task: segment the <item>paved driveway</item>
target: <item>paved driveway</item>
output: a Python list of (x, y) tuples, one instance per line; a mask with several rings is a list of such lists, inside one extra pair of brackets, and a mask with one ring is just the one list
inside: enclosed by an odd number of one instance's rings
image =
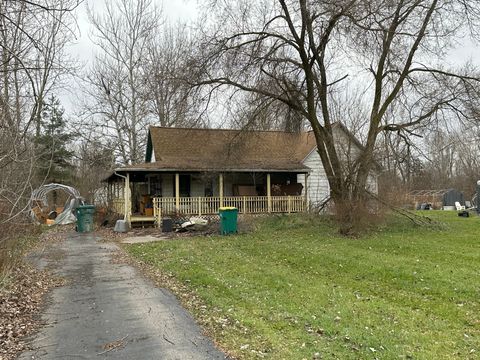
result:
[[(56, 272), (67, 279), (67, 285), (54, 290), (43, 317), (45, 325), (32, 340), (33, 350), (21, 355), (19, 359), (93, 359), (98, 358), (129, 359), (224, 359), (225, 355), (214, 347), (213, 343), (205, 337), (190, 315), (184, 310), (174, 296), (167, 290), (157, 288), (128, 265), (110, 263), (111, 253), (116, 250), (115, 244), (96, 242), (94, 235), (81, 235), (73, 233), (68, 235), (66, 241), (58, 245), (65, 255), (50, 257), (50, 261), (57, 261)], [(45, 263), (47, 254), (43, 254), (39, 261)]]

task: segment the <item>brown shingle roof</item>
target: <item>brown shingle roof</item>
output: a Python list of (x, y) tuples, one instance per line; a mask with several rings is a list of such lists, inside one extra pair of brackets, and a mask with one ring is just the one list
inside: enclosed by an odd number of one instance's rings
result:
[(235, 171), (308, 171), (307, 167), (302, 164), (303, 159), (316, 147), (315, 139), (312, 132), (294, 133), (289, 133), (274, 131), (255, 131), (212, 129), (195, 129), (151, 127), (150, 131), (151, 141), (155, 156), (155, 162), (129, 166), (130, 169), (139, 169), (193, 171)]

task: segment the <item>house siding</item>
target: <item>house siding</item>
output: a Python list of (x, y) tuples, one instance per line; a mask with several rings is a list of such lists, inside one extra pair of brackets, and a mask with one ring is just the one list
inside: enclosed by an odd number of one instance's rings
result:
[[(308, 202), (310, 206), (314, 206), (318, 205), (328, 197), (330, 193), (330, 190), (327, 178), (318, 152), (314, 149), (304, 160), (303, 164), (307, 166), (311, 169), (310, 173), (307, 179), (307, 196)], [(305, 190), (305, 174), (297, 174), (297, 181), (303, 185)]]
[[(309, 167), (311, 170), (307, 180), (307, 197), (309, 205), (313, 207), (322, 203), (330, 194), (330, 189), (326, 174), (319, 154), (315, 148), (304, 160), (303, 164)], [(344, 131), (339, 128), (334, 128), (333, 134), (335, 141), (338, 154), (341, 162), (346, 163), (353, 161), (359, 156), (360, 150), (357, 144), (353, 142), (349, 136)], [(374, 194), (378, 194), (378, 183), (376, 174), (373, 173), (368, 176), (367, 183), (367, 189)], [(297, 181), (305, 186), (305, 175), (299, 174), (297, 177)]]
[(165, 174), (163, 175), (162, 176), (162, 196), (165, 197), (171, 197), (175, 196), (174, 191), (174, 175), (172, 174)]

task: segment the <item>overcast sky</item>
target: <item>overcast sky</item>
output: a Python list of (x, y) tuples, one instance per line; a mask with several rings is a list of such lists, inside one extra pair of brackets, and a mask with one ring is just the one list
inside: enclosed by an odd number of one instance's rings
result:
[[(96, 11), (101, 12), (105, 5), (105, 0), (85, 0), (76, 10), (76, 15), (78, 27), (78, 32), (76, 41), (68, 47), (68, 51), (71, 56), (79, 61), (83, 65), (87, 67), (90, 65), (96, 50), (94, 45), (91, 40), (91, 27), (87, 15), (87, 5)], [(162, 8), (166, 19), (171, 22), (175, 22), (176, 20), (191, 21), (195, 19), (197, 12), (197, 0), (153, 0), (158, 6)], [(77, 80), (72, 79), (63, 91), (61, 91), (58, 95), (68, 115), (73, 114), (76, 98), (80, 93), (80, 86)]]
[[(105, 4), (105, 0), (86, 0), (77, 10), (77, 19), (79, 31), (80, 33), (76, 42), (70, 48), (73, 55), (84, 61), (89, 61), (93, 56), (94, 48), (90, 39), (91, 35), (91, 26), (88, 19), (86, 10), (87, 5), (95, 11), (97, 12), (101, 12)], [(172, 21), (179, 19), (185, 20), (187, 21), (195, 18), (197, 6), (197, 2), (194, 0), (152, 0), (162, 8), (167, 20)]]
[[(93, 7), (96, 11), (101, 12), (106, 0), (86, 0), (76, 11), (78, 26), (78, 31), (77, 40), (68, 48), (70, 55), (78, 60), (86, 67), (90, 65), (94, 55), (95, 47), (90, 39), (91, 35), (91, 26), (88, 19), (86, 10), (87, 6)], [(194, 20), (197, 14), (198, 8), (197, 0), (153, 0), (157, 5), (161, 7), (167, 20), (173, 22), (177, 20), (182, 20), (188, 22)], [(460, 45), (450, 53), (446, 60), (446, 64), (455, 66), (470, 61), (475, 65), (480, 67), (480, 46), (473, 44), (467, 40), (463, 39), (459, 39)], [(65, 109), (68, 114), (73, 114), (75, 99), (80, 93), (80, 87), (76, 80), (71, 80), (65, 89), (58, 94)]]

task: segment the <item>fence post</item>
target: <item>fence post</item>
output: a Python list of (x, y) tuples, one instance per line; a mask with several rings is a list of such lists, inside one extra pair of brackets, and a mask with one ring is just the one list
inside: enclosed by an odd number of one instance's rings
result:
[(156, 223), (156, 227), (160, 226), (159, 225), (159, 221), (157, 220), (159, 220), (157, 216), (157, 199), (155, 198), (153, 198), (153, 215), (155, 219)]
[(290, 215), (291, 211), (291, 197), (292, 196), (288, 195), (287, 200), (287, 211)]
[(247, 213), (246, 202), (246, 196), (243, 196), (243, 213), (245, 214)]
[(200, 197), (198, 197), (198, 212), (199, 218), (202, 214), (201, 207), (202, 205), (201, 200), (203, 199)]

